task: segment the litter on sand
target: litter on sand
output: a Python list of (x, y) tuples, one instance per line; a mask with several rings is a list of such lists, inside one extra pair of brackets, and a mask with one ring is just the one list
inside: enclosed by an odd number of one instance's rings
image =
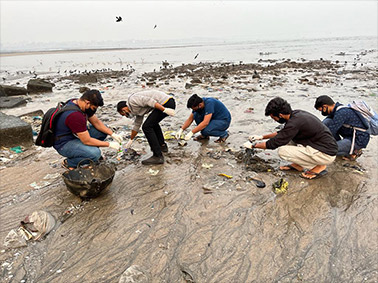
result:
[(157, 175), (159, 172), (159, 170), (157, 170), (149, 169), (148, 173), (153, 176)]
[(211, 164), (203, 163), (202, 166), (202, 168), (211, 169), (213, 166), (213, 164)]
[(219, 173), (218, 176), (223, 176), (229, 179), (232, 179), (233, 177), (233, 176), (222, 173)]
[(285, 180), (282, 177), (281, 179), (273, 183), (272, 186), (273, 192), (277, 195), (281, 195), (286, 193), (288, 188), (289, 183)]
[(10, 150), (16, 153), (22, 153), (23, 151), (21, 147), (22, 146), (18, 146), (10, 148)]
[(164, 139), (165, 140), (167, 140), (176, 139), (175, 134), (177, 132), (173, 131), (166, 131), (163, 133)]

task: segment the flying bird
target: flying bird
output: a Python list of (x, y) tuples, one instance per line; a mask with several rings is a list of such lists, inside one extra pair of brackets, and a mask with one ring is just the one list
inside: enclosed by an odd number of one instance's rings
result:
[(156, 26), (155, 24), (153, 29), (156, 29), (157, 28), (157, 24)]
[(116, 22), (121, 22), (122, 21), (122, 17), (120, 16), (117, 17), (116, 15)]
[(195, 60), (199, 55), (199, 53), (197, 53), (194, 58)]

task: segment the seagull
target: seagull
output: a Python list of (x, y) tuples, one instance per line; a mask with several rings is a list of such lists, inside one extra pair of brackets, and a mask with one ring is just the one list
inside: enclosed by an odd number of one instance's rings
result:
[(122, 21), (122, 17), (120, 16), (117, 17), (116, 15), (116, 22), (121, 22)]
[(157, 27), (156, 23), (153, 29), (156, 29)]
[(195, 60), (199, 55), (199, 53), (197, 53), (194, 58)]

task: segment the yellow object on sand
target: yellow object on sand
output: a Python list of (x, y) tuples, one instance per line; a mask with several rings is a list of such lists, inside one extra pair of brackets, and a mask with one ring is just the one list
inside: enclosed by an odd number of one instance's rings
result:
[(220, 176), (223, 176), (229, 179), (232, 179), (233, 177), (233, 176), (222, 173), (217, 174)]
[(177, 132), (173, 131), (165, 131), (163, 135), (164, 135), (164, 139), (167, 140), (176, 139), (175, 137), (175, 133)]

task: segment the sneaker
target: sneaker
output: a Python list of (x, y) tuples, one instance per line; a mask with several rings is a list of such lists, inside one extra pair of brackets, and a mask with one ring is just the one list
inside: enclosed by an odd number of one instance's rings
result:
[(164, 157), (162, 156), (159, 157), (155, 156), (151, 156), (150, 158), (146, 159), (141, 162), (144, 165), (150, 165), (163, 164), (164, 162)]
[(164, 144), (160, 146), (162, 152), (167, 153), (168, 151), (168, 149), (167, 144)]

